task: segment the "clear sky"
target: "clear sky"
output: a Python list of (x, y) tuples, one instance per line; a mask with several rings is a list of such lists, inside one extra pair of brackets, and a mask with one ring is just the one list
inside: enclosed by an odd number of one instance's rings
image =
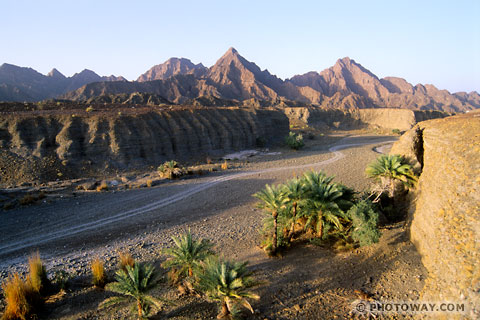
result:
[(46, 75), (54, 66), (68, 77), (86, 67), (102, 75), (122, 75), (132, 81), (151, 67), (173, 57), (185, 57), (209, 67), (232, 45), (242, 56), (283, 79), (310, 71), (320, 71), (333, 65), (337, 59), (347, 56), (354, 59), (379, 77), (394, 76), (402, 77), (413, 84), (429, 83), (452, 92), (480, 90), (480, 0), (430, 1), (415, 0), (343, 1), (284, 1), (254, 0), (222, 1), (196, 0), (188, 1), (58, 0), (0, 0), (0, 64), (4, 62), (33, 68)]

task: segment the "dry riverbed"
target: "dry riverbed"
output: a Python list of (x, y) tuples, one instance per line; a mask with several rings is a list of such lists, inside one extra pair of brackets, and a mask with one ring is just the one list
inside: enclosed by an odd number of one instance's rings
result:
[[(382, 229), (383, 236), (378, 244), (348, 252), (337, 252), (308, 243), (295, 245), (282, 258), (268, 259), (258, 245), (263, 215), (255, 206), (255, 200), (251, 195), (268, 184), (279, 183), (310, 169), (324, 170), (341, 182), (358, 190), (367, 190), (369, 182), (364, 175), (364, 167), (378, 155), (373, 149), (382, 145), (393, 137), (365, 136), (347, 138), (343, 135), (307, 140), (306, 149), (296, 152), (280, 149), (281, 154), (251, 158), (234, 163), (231, 170), (160, 185), (151, 188), (101, 193), (87, 193), (75, 198), (69, 197), (34, 206), (2, 212), (0, 251), (0, 271), (3, 278), (13, 271), (25, 271), (26, 256), (38, 248), (50, 271), (63, 268), (74, 276), (71, 287), (63, 297), (48, 304), (44, 317), (50, 319), (123, 319), (127, 317), (128, 308), (117, 308), (109, 312), (97, 310), (97, 305), (109, 294), (90, 287), (88, 275), (88, 263), (95, 256), (105, 260), (112, 276), (117, 263), (117, 252), (128, 250), (137, 260), (153, 262), (159, 269), (164, 257), (158, 252), (172, 243), (171, 236), (179, 235), (189, 227), (195, 236), (212, 240), (218, 253), (228, 258), (248, 261), (257, 278), (266, 282), (255, 290), (261, 295), (261, 300), (252, 303), (256, 313), (248, 317), (254, 319), (303, 319), (346, 318), (351, 310), (351, 305), (363, 292), (375, 299), (390, 300), (416, 300), (426, 275), (418, 254), (407, 239), (403, 224), (390, 225)], [(154, 294), (169, 298), (175, 304), (167, 307), (154, 318), (185, 319), (214, 319), (217, 313), (215, 305), (197, 297), (178, 297), (175, 290), (162, 285)], [(334, 144), (354, 145), (341, 150), (342, 157), (327, 150)]]

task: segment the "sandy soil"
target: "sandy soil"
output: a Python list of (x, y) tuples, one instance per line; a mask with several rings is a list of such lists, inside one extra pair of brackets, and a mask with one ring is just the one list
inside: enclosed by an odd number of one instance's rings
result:
[[(12, 271), (24, 271), (26, 257), (37, 248), (51, 271), (61, 268), (75, 275), (75, 281), (65, 297), (47, 306), (44, 318), (61, 319), (125, 319), (128, 309), (118, 308), (109, 313), (96, 310), (97, 306), (108, 294), (90, 288), (88, 281), (88, 263), (95, 256), (103, 257), (112, 274), (116, 264), (116, 250), (130, 250), (139, 261), (151, 261), (158, 266), (164, 259), (158, 251), (171, 244), (170, 237), (190, 228), (194, 235), (212, 240), (220, 254), (228, 258), (249, 261), (258, 278), (267, 282), (256, 290), (263, 299), (253, 303), (255, 314), (249, 317), (255, 319), (303, 319), (344, 318), (348, 315), (361, 290), (376, 299), (393, 300), (416, 300), (426, 275), (418, 254), (407, 239), (402, 223), (384, 228), (380, 243), (353, 251), (340, 253), (310, 244), (296, 245), (281, 259), (269, 259), (258, 247), (258, 232), (262, 223), (263, 214), (255, 206), (255, 200), (251, 195), (269, 183), (279, 183), (310, 169), (323, 170), (336, 176), (336, 180), (360, 190), (365, 190), (369, 183), (364, 176), (364, 167), (378, 155), (373, 149), (382, 145), (393, 137), (365, 136), (345, 138), (338, 136), (329, 141), (336, 141), (333, 146), (349, 145), (340, 152), (320, 139), (307, 141), (306, 148), (296, 153), (282, 148), (281, 155), (249, 158), (249, 162), (239, 162), (235, 170), (176, 182), (147, 189), (91, 194), (2, 213), (2, 224), (0, 228), (0, 270), (2, 278)], [(197, 297), (178, 298), (174, 289), (162, 287), (155, 293), (170, 298), (176, 304), (165, 308), (156, 318), (189, 319), (208, 319), (216, 316), (216, 306)]]

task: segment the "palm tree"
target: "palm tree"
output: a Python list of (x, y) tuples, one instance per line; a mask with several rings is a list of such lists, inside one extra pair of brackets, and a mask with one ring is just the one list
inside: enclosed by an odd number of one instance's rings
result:
[(295, 224), (298, 218), (298, 213), (299, 205), (301, 206), (305, 201), (305, 194), (302, 180), (298, 179), (299, 178), (295, 178), (288, 181), (283, 187), (284, 194), (287, 201), (292, 210), (288, 210), (289, 214), (290, 212), (292, 213), (288, 216), (290, 224), (290, 227), (286, 236), (287, 241), (291, 242), (290, 241), (292, 237), (294, 232)]
[(181, 293), (192, 289), (192, 285), (190, 281), (194, 275), (194, 270), (198, 265), (201, 262), (214, 253), (211, 250), (213, 245), (207, 240), (203, 239), (197, 240), (193, 240), (190, 230), (178, 238), (172, 236), (175, 246), (162, 251), (170, 257), (161, 265), (166, 268), (170, 268), (169, 277), (173, 284), (179, 284), (178, 288)]
[(366, 169), (366, 173), (368, 177), (375, 179), (379, 183), (375, 192), (377, 196), (373, 202), (377, 202), (383, 193), (387, 193), (388, 197), (393, 198), (397, 191), (397, 184), (401, 183), (404, 186), (408, 188), (414, 186), (417, 181), (417, 178), (414, 173), (411, 165), (407, 163), (406, 159), (400, 155), (381, 155), (373, 162), (368, 165)]
[(211, 258), (206, 260), (203, 266), (203, 272), (199, 276), (198, 289), (203, 292), (209, 299), (220, 302), (220, 312), (217, 316), (217, 319), (231, 319), (235, 317), (238, 305), (243, 306), (248, 309), (253, 313), (253, 309), (247, 299), (252, 299), (259, 300), (259, 296), (249, 291), (249, 289), (259, 284), (252, 276), (247, 268), (248, 262), (243, 263), (228, 261), (216, 258)]
[(127, 302), (133, 298), (134, 300), (132, 310), (136, 311), (138, 319), (142, 319), (149, 314), (151, 307), (160, 310), (162, 306), (162, 301), (147, 294), (147, 293), (158, 285), (157, 275), (153, 266), (149, 264), (143, 265), (135, 262), (134, 266), (125, 265), (125, 270), (119, 269), (116, 273), (116, 282), (110, 283), (106, 285), (105, 289), (125, 296), (117, 296), (111, 297), (103, 301), (99, 306), (100, 309), (119, 303)]
[(272, 244), (271, 255), (275, 255), (277, 250), (278, 242), (277, 244), (278, 222), (278, 216), (281, 210), (284, 210), (287, 202), (287, 200), (281, 187), (277, 186), (271, 186), (267, 184), (264, 189), (252, 195), (262, 201), (258, 204), (259, 208), (263, 209), (270, 213), (272, 217), (273, 221), (273, 229)]
[(341, 219), (347, 220), (347, 217), (339, 205), (345, 205), (350, 197), (349, 190), (343, 186), (332, 183), (333, 177), (329, 176), (322, 172), (312, 172), (305, 173), (303, 177), (305, 186), (305, 192), (307, 199), (307, 206), (309, 210), (305, 211), (304, 215), (307, 219), (305, 229), (311, 228), (316, 231), (318, 237), (321, 238), (324, 236), (324, 230), (332, 226), (339, 230), (343, 230)]

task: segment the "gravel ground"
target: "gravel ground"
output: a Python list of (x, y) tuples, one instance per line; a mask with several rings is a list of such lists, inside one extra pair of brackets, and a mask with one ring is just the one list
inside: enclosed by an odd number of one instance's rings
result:
[[(257, 290), (263, 299), (253, 305), (256, 310), (255, 319), (308, 319), (342, 317), (348, 314), (359, 290), (372, 294), (375, 298), (392, 299), (417, 299), (426, 274), (414, 247), (407, 241), (402, 224), (383, 230), (384, 236), (379, 244), (351, 252), (339, 254), (310, 244), (292, 248), (283, 259), (268, 259), (257, 246), (263, 215), (255, 206), (255, 200), (251, 195), (269, 184), (281, 183), (308, 170), (324, 170), (341, 182), (358, 190), (367, 190), (369, 182), (364, 175), (365, 166), (379, 155), (372, 150), (393, 138), (376, 136), (338, 137), (308, 141), (306, 148), (298, 152), (280, 149), (281, 155), (267, 156), (237, 162), (232, 171), (172, 183), (146, 189), (87, 195), (75, 199), (71, 198), (33, 207), (17, 209), (3, 214), (0, 229), (0, 266), (1, 278), (15, 271), (23, 272), (28, 255), (35, 249), (39, 250), (49, 270), (63, 269), (76, 276), (73, 288), (66, 297), (48, 306), (45, 317), (55, 319), (122, 319), (126, 317), (126, 309), (117, 309), (111, 314), (97, 311), (96, 306), (107, 294), (91, 289), (88, 284), (88, 264), (93, 257), (100, 257), (106, 261), (106, 267), (111, 270), (115, 269), (117, 252), (128, 250), (140, 261), (150, 261), (158, 265), (164, 260), (158, 251), (172, 244), (171, 236), (178, 236), (189, 227), (195, 236), (212, 240), (217, 251), (223, 256), (239, 260), (249, 260), (258, 277), (268, 282)], [(166, 308), (157, 318), (190, 319), (207, 319), (216, 316), (215, 306), (194, 297), (178, 299), (174, 290), (165, 288), (157, 292), (176, 301), (176, 306)], [(344, 156), (329, 164), (311, 165), (339, 156), (328, 151), (327, 142), (339, 144), (369, 144), (347, 148), (341, 151)], [(77, 233), (75, 226), (91, 223), (89, 227)], [(134, 213), (122, 219), (109, 220), (126, 212)], [(234, 179), (219, 181), (227, 176), (243, 174)], [(20, 242), (21, 250), (9, 246), (14, 242)], [(174, 201), (179, 193), (186, 196)], [(201, 191), (189, 194), (195, 188)], [(139, 206), (147, 209), (138, 211)], [(103, 225), (99, 221), (110, 222)]]

